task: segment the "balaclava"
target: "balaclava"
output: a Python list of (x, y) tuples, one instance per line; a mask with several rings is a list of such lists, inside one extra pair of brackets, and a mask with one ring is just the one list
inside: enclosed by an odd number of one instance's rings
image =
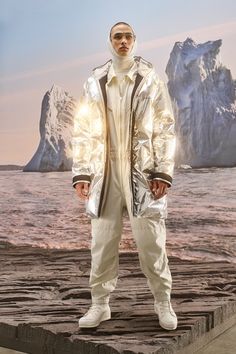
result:
[[(136, 51), (137, 45), (137, 41), (136, 37), (132, 48), (132, 49), (128, 55), (124, 56), (119, 55), (115, 50), (112, 45), (110, 37), (110, 35), (109, 34), (108, 41), (108, 47), (113, 57), (113, 63), (114, 69), (116, 73), (123, 73), (128, 72), (129, 68), (130, 69), (134, 62), (134, 55)], [(134, 32), (131, 26), (133, 34)]]

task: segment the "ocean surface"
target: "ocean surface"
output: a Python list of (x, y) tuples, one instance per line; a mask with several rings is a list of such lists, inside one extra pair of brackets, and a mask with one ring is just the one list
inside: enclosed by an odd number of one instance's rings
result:
[[(76, 249), (89, 247), (91, 242), (90, 229), (90, 219), (86, 216), (83, 202), (80, 201), (71, 185), (71, 172), (35, 173), (16, 171), (0, 171), (0, 244), (7, 242), (16, 245), (29, 245), (33, 247)], [(183, 259), (225, 260), (236, 263), (236, 168), (211, 168), (209, 169), (197, 169), (179, 170), (175, 172), (174, 182), (169, 194), (169, 201), (167, 225), (167, 245), (168, 255), (176, 256)], [(136, 250), (128, 218), (124, 217), (123, 234), (119, 250)]]

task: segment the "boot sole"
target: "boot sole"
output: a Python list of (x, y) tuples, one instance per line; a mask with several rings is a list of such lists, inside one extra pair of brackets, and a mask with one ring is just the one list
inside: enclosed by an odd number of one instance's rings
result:
[(101, 322), (111, 319), (111, 312), (106, 311), (102, 317), (101, 317), (100, 321), (97, 322), (89, 325), (84, 324), (84, 326), (82, 323), (81, 325), (79, 320), (79, 324), (79, 328), (93, 328), (98, 327)]
[(159, 321), (160, 326), (164, 329), (169, 331), (174, 330), (177, 328), (177, 325), (173, 327), (169, 327), (162, 325)]

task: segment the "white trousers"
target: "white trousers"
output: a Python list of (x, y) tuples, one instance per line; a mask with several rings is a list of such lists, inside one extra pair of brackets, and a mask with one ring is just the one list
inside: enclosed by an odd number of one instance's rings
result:
[(129, 176), (130, 164), (125, 156), (121, 159), (117, 157), (117, 153), (113, 151), (110, 157), (110, 171), (107, 177), (107, 184), (106, 199), (101, 217), (97, 219), (92, 219), (91, 223), (92, 227), (92, 233), (91, 254), (92, 260), (90, 278), (91, 294), (93, 303), (108, 303), (110, 294), (115, 288), (118, 276), (119, 252), (119, 247), (122, 231), (122, 218), (124, 205), (127, 208), (131, 224), (133, 235), (135, 239), (138, 251), (140, 264), (141, 268), (147, 279), (148, 284), (155, 300), (160, 301), (165, 300), (170, 298), (172, 281), (167, 258), (165, 245), (166, 237), (165, 220), (157, 218), (139, 218), (133, 217), (131, 210), (131, 194), (129, 184)]

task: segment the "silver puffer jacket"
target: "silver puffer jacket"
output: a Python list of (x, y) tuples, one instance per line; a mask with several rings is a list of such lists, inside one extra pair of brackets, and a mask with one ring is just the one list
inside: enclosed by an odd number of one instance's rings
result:
[[(131, 109), (129, 129), (130, 135), (130, 159), (130, 186), (132, 198), (132, 212), (135, 217), (147, 217), (154, 216), (166, 218), (166, 196), (158, 200), (154, 199), (153, 195), (150, 190), (148, 181), (155, 179), (163, 180), (171, 186), (174, 163), (175, 141), (174, 120), (170, 100), (166, 87), (158, 78), (151, 64), (140, 57), (135, 57), (137, 68), (137, 74), (131, 100)], [(106, 90), (107, 74), (112, 61), (110, 61), (94, 70), (92, 75), (84, 85), (84, 94), (80, 101), (75, 119), (74, 134), (72, 141), (73, 149), (73, 186), (80, 181), (91, 181), (86, 211), (90, 217), (97, 217), (101, 215), (106, 187), (106, 178), (108, 178), (109, 136), (107, 117), (107, 101)]]

